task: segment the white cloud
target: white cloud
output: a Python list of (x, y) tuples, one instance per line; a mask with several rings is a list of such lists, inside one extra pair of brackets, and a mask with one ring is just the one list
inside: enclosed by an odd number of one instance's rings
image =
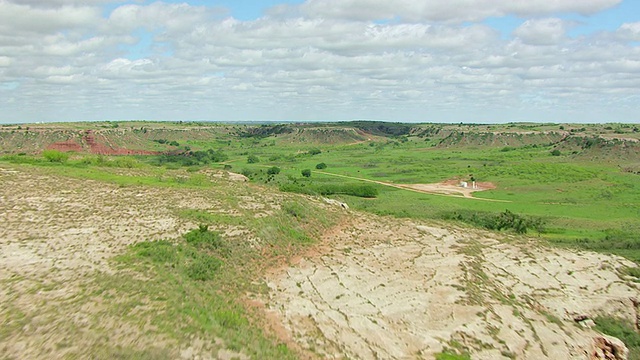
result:
[(625, 23), (621, 25), (617, 32), (617, 34), (621, 39), (629, 41), (640, 41), (640, 22), (634, 22), (632, 23)]
[(14, 4), (8, 2), (0, 1), (0, 33), (4, 34), (37, 33), (49, 33), (73, 28), (84, 27), (90, 27), (97, 22), (101, 21), (100, 8), (81, 6), (82, 7), (68, 6), (56, 8), (36, 8), (25, 5)]
[(533, 45), (552, 45), (560, 43), (565, 37), (566, 29), (566, 25), (563, 20), (555, 18), (547, 18), (545, 19), (535, 19), (526, 21), (514, 31), (514, 35), (519, 38), (525, 43)]
[[(394, 1), (310, 1), (298, 7), (279, 7), (280, 15), (244, 21), (225, 16), (221, 10), (201, 6), (156, 2), (147, 4), (127, 2), (103, 16), (98, 3), (66, 0), (14, 2), (0, 0), (0, 109), (27, 122), (48, 119), (62, 120), (135, 118), (240, 120), (245, 119), (303, 119), (387, 118), (392, 120), (487, 121), (492, 115), (524, 114), (534, 121), (539, 109), (572, 109), (588, 116), (607, 114), (596, 107), (617, 104), (609, 112), (624, 111), (618, 119), (631, 119), (639, 113), (640, 64), (639, 23), (621, 24), (617, 30), (572, 38), (565, 34), (571, 24), (554, 17), (557, 11), (590, 13), (616, 4), (614, 0), (556, 1)], [(460, 24), (456, 22), (504, 14), (529, 15), (507, 40), (495, 29), (478, 23)], [(367, 20), (400, 17), (411, 22), (375, 23)], [(514, 119), (497, 117), (492, 119), (510, 121)]]
[(526, 16), (542, 16), (560, 12), (570, 12), (584, 14), (592, 14), (611, 7), (621, 2), (621, 0), (583, 0), (579, 1), (571, 0), (512, 0), (508, 1), (498, 0), (425, 0), (421, 1), (407, 0), (308, 0), (300, 6), (301, 12), (311, 17), (320, 17), (367, 21), (399, 18), (408, 21), (437, 21), (454, 22), (477, 21), (491, 17), (498, 17), (507, 15)]
[(107, 25), (107, 31), (121, 30), (122, 31), (129, 31), (141, 27), (149, 29), (165, 29), (172, 32), (186, 32), (190, 31), (194, 28), (226, 13), (225, 9), (219, 8), (210, 8), (202, 6), (191, 6), (186, 3), (172, 4), (160, 2), (155, 2), (145, 6), (132, 4), (119, 6), (110, 14)]

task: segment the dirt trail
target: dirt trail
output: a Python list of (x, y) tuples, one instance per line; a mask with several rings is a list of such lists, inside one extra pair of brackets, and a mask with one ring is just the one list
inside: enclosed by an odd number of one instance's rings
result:
[(368, 216), (363, 216), (325, 240), (324, 253), (303, 258), (296, 264), (269, 278), (271, 310), (279, 316), (295, 340), (324, 358), (385, 359), (430, 358), (447, 347), (463, 347), (471, 353), (473, 359), (586, 359), (596, 333), (577, 325), (572, 319), (578, 314), (591, 317), (602, 311), (634, 319), (636, 315), (632, 300), (639, 297), (637, 285), (621, 279), (617, 268), (635, 265), (623, 259), (592, 253), (580, 253), (540, 247), (532, 243), (509, 243), (497, 240), (489, 233)]
[(476, 189), (464, 188), (444, 182), (443, 183), (427, 184), (396, 184), (363, 178), (344, 175), (321, 171), (316, 170), (315, 172), (326, 175), (350, 179), (373, 183), (405, 190), (433, 195), (463, 197), (469, 199), (494, 202), (503, 202), (507, 203), (512, 201), (505, 200), (491, 199), (473, 197), (472, 192), (479, 191), (488, 190), (492, 188), (482, 188)]

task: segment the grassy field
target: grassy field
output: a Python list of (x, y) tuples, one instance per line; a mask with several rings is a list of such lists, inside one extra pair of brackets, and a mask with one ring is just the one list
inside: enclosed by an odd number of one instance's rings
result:
[[(534, 219), (545, 226), (527, 231), (553, 243), (621, 254), (640, 261), (640, 180), (637, 169), (640, 163), (639, 148), (632, 140), (640, 137), (637, 127), (627, 124), (578, 125), (574, 124), (436, 125), (416, 125), (358, 122), (339, 124), (285, 125), (239, 125), (177, 124), (133, 122), (85, 124), (110, 133), (130, 129), (129, 135), (117, 136), (115, 143), (125, 144), (127, 139), (138, 148), (145, 147), (153, 151), (183, 149), (187, 151), (212, 151), (224, 157), (213, 159), (161, 159), (157, 156), (120, 157), (114, 158), (79, 155), (56, 165), (73, 168), (64, 172), (94, 179), (114, 177), (100, 172), (99, 168), (104, 166), (128, 168), (151, 167), (158, 173), (151, 178), (110, 179), (123, 182), (152, 183), (170, 186), (183, 180), (163, 177), (162, 169), (190, 168), (194, 172), (203, 168), (225, 169), (247, 175), (254, 181), (283, 189), (308, 193), (331, 193), (356, 209), (401, 217), (466, 220), (459, 213), (497, 214), (507, 211)], [(483, 201), (418, 193), (364, 181), (366, 180), (397, 184), (428, 184), (452, 179), (493, 183), (497, 189), (475, 193), (474, 197), (499, 201)], [(323, 191), (330, 188), (359, 186), (365, 184), (376, 189), (376, 199), (351, 196), (349, 191)], [(36, 163), (40, 165), (52, 165), (48, 161), (12, 155), (4, 157), (4, 161)], [(199, 177), (189, 177), (189, 185), (205, 184)], [(279, 174), (267, 174), (270, 167), (278, 167)], [(311, 177), (302, 176), (302, 170), (310, 170)], [(321, 163), (327, 166), (319, 173), (316, 168)], [(614, 140), (615, 135), (629, 141)], [(167, 146), (171, 142), (179, 146)]]

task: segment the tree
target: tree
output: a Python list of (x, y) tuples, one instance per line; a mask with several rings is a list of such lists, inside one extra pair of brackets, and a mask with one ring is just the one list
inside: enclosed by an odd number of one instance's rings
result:
[(324, 163), (320, 163), (316, 165), (316, 169), (323, 170), (321, 169), (326, 169), (327, 167), (328, 166)]
[(311, 177), (311, 170), (309, 169), (305, 169), (301, 171), (302, 176), (305, 177)]

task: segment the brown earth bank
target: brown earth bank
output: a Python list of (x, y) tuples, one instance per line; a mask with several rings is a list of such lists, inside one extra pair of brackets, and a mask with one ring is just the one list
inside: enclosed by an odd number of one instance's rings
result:
[(623, 267), (636, 265), (624, 259), (600, 254), (547, 248), (533, 241), (500, 236), (488, 232), (458, 228), (443, 224), (405, 221), (360, 214), (344, 227), (325, 237), (319, 251), (302, 258), (296, 264), (269, 275), (270, 297), (265, 300), (274, 315), (279, 317), (294, 340), (326, 359), (429, 359), (447, 348), (471, 353), (471, 359), (604, 359), (604, 344), (618, 341), (605, 339), (589, 327), (593, 324), (587, 320), (604, 313), (624, 318), (634, 323), (637, 316), (638, 286), (619, 272)]
[(80, 152), (86, 151), (93, 154), (104, 155), (151, 155), (158, 154), (161, 152), (144, 150), (135, 150), (117, 147), (110, 144), (108, 138), (103, 136), (100, 136), (101, 141), (96, 141), (96, 134), (90, 130), (86, 130), (79, 143), (74, 140), (70, 140), (52, 143), (45, 148), (67, 152), (69, 151)]

